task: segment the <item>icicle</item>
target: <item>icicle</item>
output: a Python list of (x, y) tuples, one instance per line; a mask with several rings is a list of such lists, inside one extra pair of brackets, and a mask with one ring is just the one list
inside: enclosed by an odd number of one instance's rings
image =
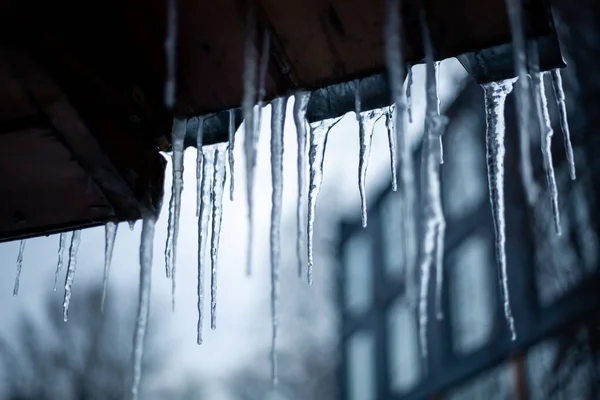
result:
[(505, 316), (510, 330), (512, 340), (516, 339), (516, 333), (511, 309), (506, 268), (505, 235), (504, 177), (504, 161), (505, 147), (504, 143), (505, 131), (505, 119), (504, 114), (506, 97), (512, 90), (516, 78), (502, 81), (484, 84), (487, 129), (486, 134), (488, 179), (493, 220), (494, 220), (496, 258), (499, 269)]
[(63, 267), (64, 261), (64, 252), (67, 245), (67, 238), (68, 233), (64, 232), (60, 234), (59, 243), (58, 256), (58, 260), (56, 269), (55, 273), (54, 286), (53, 290), (56, 291), (58, 279), (60, 273)]
[(310, 92), (297, 92), (294, 97), (295, 99), (293, 112), (294, 122), (296, 127), (298, 152), (297, 159), (298, 189), (297, 205), (296, 209), (297, 227), (297, 239), (296, 243), (297, 269), (299, 278), (302, 274), (303, 262), (303, 248), (304, 230), (305, 226), (303, 222), (302, 210), (306, 193), (306, 158), (307, 136), (307, 128), (306, 113), (311, 94)]
[(385, 113), (385, 120), (388, 137), (389, 148), (390, 152), (390, 158), (392, 191), (397, 191), (397, 167), (396, 144), (396, 137), (394, 133), (394, 122), (393, 117), (394, 109), (394, 105), (390, 105)]
[(13, 296), (17, 296), (19, 291), (20, 279), (22, 269), (25, 246), (26, 241), (24, 239), (20, 241), (20, 245), (17, 260), (17, 274), (15, 280), (13, 291)]
[(172, 187), (171, 198), (169, 204), (169, 210), (167, 236), (165, 248), (165, 268), (167, 278), (170, 278), (175, 268), (175, 256), (180, 215), (181, 201), (181, 196), (183, 188), (183, 172), (184, 166), (183, 162), (184, 152), (184, 141), (186, 133), (186, 120), (182, 119), (174, 118), (171, 135), (173, 157), (172, 158)]
[(441, 299), (441, 293), (443, 281), (443, 260), (445, 229), (446, 225), (442, 207), (440, 181), (440, 164), (442, 160), (442, 153), (441, 138), (448, 121), (446, 117), (439, 115), (439, 99), (437, 86), (437, 73), (439, 69), (434, 61), (432, 45), (429, 32), (422, 9), (420, 9), (420, 20), (424, 44), (426, 68), (426, 109), (425, 136), (423, 146), (421, 175), (422, 179), (422, 228), (423, 232), (421, 243), (422, 248), (420, 261), (421, 283), (419, 305), (419, 334), (422, 356), (427, 357), (428, 292), (431, 266), (436, 265), (436, 317), (439, 319), (443, 318)]
[(320, 191), (323, 178), (323, 165), (328, 133), (343, 117), (339, 117), (310, 123), (309, 148), (309, 172), (308, 212), (307, 231), (307, 245), (308, 259), (307, 278), (309, 285), (312, 285), (313, 279), (313, 269), (314, 265), (313, 254), (313, 231), (315, 219), (316, 203), (318, 195)]
[(277, 364), (277, 355), (276, 351), (278, 323), (277, 306), (279, 291), (280, 247), (280, 230), (282, 207), (283, 181), (283, 155), (284, 149), (283, 134), (286, 110), (287, 98), (277, 98), (272, 103), (271, 132), (271, 167), (272, 189), (272, 204), (270, 236), (271, 274), (271, 308), (272, 330), (271, 356), (272, 368), (272, 377), (273, 385), (276, 386), (278, 381)]
[(366, 177), (371, 149), (372, 139), (375, 123), (383, 114), (383, 109), (371, 110), (372, 111), (361, 112), (361, 104), (359, 87), (357, 81), (355, 96), (355, 111), (357, 120), (359, 124), (359, 140), (360, 142), (359, 157), (358, 182), (361, 201), (361, 220), (363, 228), (367, 226), (366, 182)]
[(152, 270), (153, 246), (155, 227), (157, 216), (149, 215), (145, 215), (143, 220), (140, 249), (140, 270), (139, 293), (139, 300), (137, 317), (133, 343), (133, 372), (132, 397), (134, 400), (138, 399), (140, 386), (142, 377), (142, 367), (144, 348), (144, 343), (150, 311), (151, 274)]
[(522, 0), (505, 0), (509, 19), (512, 41), (514, 65), (515, 72), (519, 82), (517, 86), (516, 95), (516, 106), (518, 121), (520, 156), (520, 173), (528, 204), (533, 205), (537, 198), (538, 192), (538, 188), (533, 175), (533, 171), (530, 153), (530, 123), (531, 103), (529, 80), (527, 76), (527, 62), (525, 42), (525, 33), (523, 27), (523, 11)]
[(256, 160), (256, 150), (258, 138), (258, 132), (255, 128), (254, 121), (254, 111), (253, 109), (257, 99), (257, 92), (256, 88), (258, 55), (254, 40), (256, 24), (255, 17), (255, 13), (253, 8), (249, 8), (245, 36), (245, 48), (244, 71), (243, 75), (244, 91), (242, 106), (245, 130), (244, 147), (246, 170), (246, 184), (248, 215), (248, 225), (247, 256), (246, 271), (248, 275), (251, 273), (253, 238), (253, 186), (255, 174)]
[(234, 170), (235, 162), (234, 158), (235, 138), (235, 110), (231, 109), (233, 110), (229, 110), (229, 124), (228, 128), (229, 132), (229, 146), (228, 150), (229, 154), (230, 182), (230, 201), (234, 201), (234, 190), (235, 186), (234, 177)]
[(264, 106), (264, 100), (266, 93), (265, 87), (266, 85), (266, 79), (268, 67), (270, 44), (270, 37), (269, 33), (265, 30), (263, 32), (259, 72), (258, 100), (256, 110), (255, 131), (260, 130), (262, 121), (262, 109)]
[(166, 38), (164, 43), (166, 63), (166, 69), (167, 79), (165, 85), (165, 90), (164, 97), (165, 106), (169, 109), (173, 108), (175, 102), (176, 80), (176, 52), (178, 28), (178, 13), (177, 0), (169, 0), (168, 5), (168, 10)]
[(400, 17), (399, 0), (386, 0), (386, 20), (384, 29), (386, 66), (390, 82), (390, 89), (396, 110), (394, 125), (397, 137), (398, 159), (401, 173), (400, 178), (401, 196), (401, 212), (403, 224), (402, 233), (402, 245), (405, 250), (403, 263), (405, 267), (407, 285), (408, 297), (412, 298), (414, 291), (414, 265), (416, 226), (414, 213), (415, 197), (414, 171), (412, 153), (409, 138), (407, 132), (406, 103), (403, 91), (403, 82), (405, 73), (403, 55), (403, 44), (400, 36), (403, 30)]
[(226, 174), (226, 155), (227, 149), (225, 144), (216, 145), (216, 155), (214, 158), (214, 164), (213, 169), (214, 171), (212, 193), (212, 215), (211, 238), (211, 248), (210, 252), (211, 258), (211, 329), (216, 329), (217, 284), (217, 274), (219, 245), (222, 217), (223, 194), (225, 186)]
[(204, 117), (199, 117), (198, 122), (198, 128), (196, 138), (197, 157), (196, 160), (196, 181), (197, 185), (196, 196), (196, 217), (198, 217), (200, 212), (200, 207), (202, 194), (202, 190), (201, 186), (202, 178), (203, 152), (204, 123)]
[[(435, 76), (436, 103), (437, 107), (437, 115), (441, 115), (441, 100), (439, 94), (440, 69), (440, 61), (434, 62)], [(444, 164), (444, 157), (442, 137), (440, 134), (439, 140), (440, 152), (439, 156), (439, 160), (440, 164)]]
[(553, 69), (551, 72), (551, 77), (556, 101), (560, 117), (560, 122), (563, 135), (564, 144), (566, 156), (569, 164), (569, 171), (571, 180), (576, 180), (576, 173), (574, 157), (571, 142), (565, 100), (565, 95), (563, 87), (561, 73), (559, 69)]
[[(555, 230), (557, 235), (561, 235), (560, 218), (560, 213), (558, 203), (558, 194), (553, 165), (551, 147), (551, 141), (553, 134), (548, 108), (547, 99), (545, 92), (544, 78), (544, 73), (540, 73), (538, 67), (537, 63), (534, 63), (533, 69), (531, 73), (538, 117), (541, 134), (541, 144), (544, 166), (548, 188), (554, 220)], [(533, 52), (538, 50), (534, 47)]]
[(215, 146), (208, 146), (203, 149), (203, 165), (202, 172), (201, 193), (200, 214), (198, 220), (198, 308), (197, 343), (202, 345), (202, 331), (204, 315), (204, 273), (205, 253), (208, 235), (208, 228), (210, 216), (212, 191), (212, 183), (215, 152)]
[(104, 312), (104, 308), (108, 285), (108, 281), (110, 270), (111, 263), (115, 241), (118, 227), (117, 223), (109, 221), (105, 226), (105, 256), (103, 284), (103, 289), (101, 301), (101, 312)]
[(129, 222), (128, 220), (128, 224), (131, 232), (132, 231), (134, 230), (136, 221), (135, 220), (131, 220)]
[(71, 240), (69, 251), (69, 255), (68, 266), (67, 272), (65, 280), (65, 291), (63, 305), (63, 318), (65, 322), (68, 320), (68, 311), (70, 303), (71, 295), (71, 291), (74, 279), (77, 261), (77, 254), (80, 243), (81, 235), (81, 230), (75, 230), (72, 235)]
[(407, 111), (409, 122), (411, 123), (413, 122), (412, 107), (412, 96), (413, 74), (412, 69), (410, 66), (408, 69), (408, 73), (406, 85), (405, 95), (407, 103)]

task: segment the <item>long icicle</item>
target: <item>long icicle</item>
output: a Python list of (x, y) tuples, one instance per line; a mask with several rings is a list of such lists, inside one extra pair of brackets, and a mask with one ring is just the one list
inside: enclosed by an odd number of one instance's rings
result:
[(575, 163), (571, 141), (565, 101), (565, 96), (560, 69), (553, 69), (550, 73), (551, 75), (552, 83), (556, 101), (559, 112), (561, 129), (562, 130), (565, 152), (569, 165), (569, 171), (571, 180), (576, 180), (576, 172)]
[(235, 139), (235, 110), (231, 109), (229, 112), (228, 130), (229, 132), (229, 144), (228, 151), (230, 175), (230, 201), (234, 201), (234, 192), (235, 186), (234, 173), (235, 161), (234, 157)]
[[(441, 101), (439, 93), (440, 75), (440, 70), (441, 62), (439, 61), (434, 62), (435, 75), (436, 97), (437, 115), (441, 115)], [(442, 137), (440, 135), (439, 140), (440, 151), (439, 160), (440, 164), (444, 164), (444, 155)]]
[(422, 248), (420, 261), (421, 283), (419, 305), (419, 322), (420, 340), (422, 356), (426, 357), (428, 352), (427, 337), (429, 284), (430, 269), (433, 264), (436, 268), (436, 317), (439, 319), (443, 318), (441, 297), (443, 284), (443, 261), (445, 230), (446, 225), (442, 207), (440, 177), (440, 165), (443, 161), (442, 156), (442, 145), (441, 138), (448, 121), (446, 117), (440, 115), (439, 109), (440, 107), (438, 91), (438, 75), (439, 68), (434, 60), (433, 47), (423, 8), (420, 8), (420, 21), (424, 46), (426, 66), (426, 111), (424, 149), (422, 156), (422, 188), (424, 194), (422, 202), (422, 235), (421, 244)]
[(527, 75), (527, 63), (525, 34), (523, 24), (523, 11), (522, 0), (505, 0), (509, 19), (511, 33), (513, 53), (514, 67), (518, 82), (515, 95), (518, 123), (520, 158), (520, 174), (527, 201), (530, 206), (534, 204), (537, 198), (539, 189), (534, 179), (530, 151), (531, 134), (530, 129), (531, 97), (529, 79)]
[(303, 267), (303, 246), (305, 226), (303, 222), (303, 215), (302, 211), (306, 194), (306, 181), (307, 133), (307, 128), (306, 113), (311, 93), (302, 91), (296, 93), (294, 97), (295, 101), (294, 103), (293, 116), (296, 129), (298, 151), (297, 158), (298, 192), (296, 209), (297, 229), (296, 251), (297, 263), (297, 272), (299, 277), (301, 276)]
[(174, 118), (171, 135), (172, 149), (173, 154), (172, 161), (172, 177), (171, 198), (169, 204), (169, 209), (167, 235), (165, 250), (165, 268), (167, 278), (172, 278), (172, 303), (174, 308), (174, 296), (175, 290), (174, 286), (175, 278), (175, 264), (181, 205), (181, 197), (183, 189), (184, 151), (184, 141), (188, 122), (184, 119)]
[(101, 311), (103, 314), (104, 309), (108, 286), (109, 277), (111, 264), (115, 242), (117, 233), (118, 225), (117, 223), (110, 221), (105, 224), (105, 250), (104, 265), (103, 288), (101, 300)]
[[(184, 142), (187, 129), (187, 120), (183, 119), (173, 118), (173, 129), (171, 133), (171, 141), (173, 148), (173, 181), (171, 184), (171, 199), (169, 202), (169, 217), (167, 233), (167, 242), (165, 246), (165, 265), (167, 278), (171, 277), (171, 309), (175, 311), (176, 270), (177, 239), (179, 235), (179, 221), (181, 213), (181, 194), (183, 191), (183, 160)], [(203, 124), (200, 119), (199, 124)]]
[(416, 196), (415, 191), (413, 159), (407, 127), (406, 102), (403, 90), (403, 82), (405, 75), (405, 68), (403, 56), (403, 43), (401, 37), (403, 30), (402, 22), (400, 18), (400, 0), (386, 0), (386, 19), (384, 29), (386, 66), (390, 82), (390, 89), (395, 107), (395, 117), (394, 126), (396, 130), (398, 154), (398, 161), (400, 166), (401, 207), (401, 212), (403, 224), (402, 229), (402, 236), (404, 251), (403, 265), (405, 265), (408, 298), (412, 300), (414, 296), (414, 270), (416, 223), (414, 214), (415, 200)]
[(272, 103), (271, 130), (271, 167), (272, 189), (272, 204), (270, 238), (271, 274), (271, 310), (272, 330), (271, 353), (271, 374), (273, 386), (276, 387), (278, 382), (277, 353), (278, 312), (277, 305), (279, 293), (279, 283), (281, 251), (280, 230), (282, 207), (283, 183), (283, 158), (284, 148), (283, 135), (286, 110), (287, 98), (277, 98)]
[(65, 280), (65, 289), (63, 305), (63, 318), (66, 323), (68, 320), (68, 313), (72, 291), (72, 287), (74, 280), (77, 262), (77, 257), (78, 249), (80, 244), (81, 236), (81, 230), (75, 230), (72, 235), (71, 240), (69, 251), (69, 255), (67, 272)]
[(140, 387), (142, 376), (142, 366), (144, 350), (144, 344), (149, 317), (150, 311), (151, 276), (152, 270), (153, 246), (155, 227), (157, 216), (151, 215), (145, 215), (143, 218), (140, 249), (140, 269), (139, 292), (139, 299), (137, 316), (133, 342), (133, 367), (132, 400), (138, 400)]
[(214, 157), (212, 199), (212, 215), (211, 238), (211, 248), (210, 252), (211, 258), (211, 329), (216, 329), (217, 287), (217, 279), (218, 261), (220, 234), (221, 229), (223, 206), (223, 196), (225, 187), (226, 173), (226, 159), (227, 147), (224, 143), (216, 146), (216, 156)]
[(58, 278), (63, 267), (64, 263), (64, 253), (67, 246), (68, 232), (64, 232), (60, 234), (59, 239), (58, 260), (54, 280), (54, 284), (53, 291), (56, 291), (57, 287)]
[(260, 58), (258, 91), (257, 100), (257, 107), (255, 107), (256, 114), (255, 125), (255, 129), (256, 131), (260, 130), (262, 122), (262, 112), (264, 105), (264, 100), (266, 93), (266, 81), (270, 49), (270, 35), (265, 29), (263, 32)]
[(328, 134), (333, 127), (343, 118), (341, 117), (314, 122), (310, 124), (309, 146), (309, 181), (308, 204), (307, 233), (307, 251), (308, 255), (307, 260), (308, 261), (307, 276), (308, 284), (312, 286), (314, 265), (313, 252), (313, 243), (316, 202), (321, 188), (323, 177), (323, 166)]
[(256, 159), (256, 143), (258, 139), (258, 132), (255, 128), (254, 115), (254, 109), (257, 99), (257, 71), (258, 55), (254, 40), (256, 28), (255, 11), (251, 4), (248, 9), (245, 36), (245, 47), (243, 80), (244, 92), (242, 104), (245, 131), (244, 146), (246, 172), (246, 189), (248, 221), (247, 256), (246, 257), (246, 274), (251, 275), (253, 240), (253, 187), (255, 175)]
[(204, 315), (204, 293), (205, 257), (208, 234), (208, 227), (210, 216), (212, 192), (212, 184), (215, 150), (215, 146), (206, 146), (203, 150), (202, 181), (201, 188), (201, 192), (200, 214), (198, 220), (198, 283), (197, 287), (198, 305), (197, 343), (202, 345), (203, 339), (202, 334)]
[(516, 337), (516, 333), (511, 309), (506, 268), (505, 235), (504, 179), (504, 161), (505, 147), (504, 143), (505, 131), (505, 119), (504, 114), (506, 97), (512, 90), (516, 78), (483, 85), (485, 93), (486, 121), (487, 125), (486, 136), (487, 159), (488, 179), (492, 212), (495, 234), (495, 249), (500, 278), (500, 283), (504, 306), (504, 312), (513, 341)]
[(169, 109), (173, 108), (175, 102), (176, 82), (177, 69), (176, 68), (176, 56), (178, 29), (178, 0), (169, 0), (168, 5), (167, 28), (164, 45), (166, 62), (166, 79), (164, 91), (164, 100), (165, 106)]
[(17, 296), (19, 291), (20, 282), (20, 278), (22, 269), (24, 253), (25, 248), (26, 240), (22, 239), (20, 242), (19, 250), (17, 260), (17, 272), (14, 285), (13, 292), (13, 296)]
[(560, 218), (560, 214), (558, 202), (558, 191), (555, 176), (552, 158), (551, 141), (553, 134), (548, 108), (547, 99), (545, 92), (544, 77), (544, 73), (540, 73), (539, 66), (538, 50), (536, 42), (530, 42), (529, 55), (531, 62), (531, 75), (535, 102), (541, 136), (541, 149), (549, 196), (553, 214), (555, 230), (557, 235), (561, 235)]
[(196, 163), (196, 217), (198, 217), (200, 212), (201, 199), (202, 195), (202, 182), (203, 148), (204, 126), (204, 117), (199, 117), (198, 121), (198, 125), (196, 137), (196, 146), (197, 150)]
[(387, 131), (390, 154), (391, 181), (392, 187), (392, 191), (397, 191), (397, 168), (396, 141), (396, 137), (394, 133), (394, 117), (393, 117), (395, 105), (390, 105), (385, 113), (385, 122)]

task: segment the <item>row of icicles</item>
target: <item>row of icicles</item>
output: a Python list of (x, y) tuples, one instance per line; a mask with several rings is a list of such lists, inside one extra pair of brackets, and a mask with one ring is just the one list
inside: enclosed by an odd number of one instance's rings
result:
[[(438, 90), (439, 63), (435, 62), (428, 28), (421, 13), (421, 23), (426, 65), (426, 117), (422, 159), (422, 203), (419, 222), (423, 228), (419, 247), (416, 241), (415, 182), (412, 152), (407, 133), (407, 123), (412, 121), (410, 93), (412, 78), (411, 70), (405, 73), (402, 48), (401, 25), (398, 0), (387, 0), (385, 56), (393, 104), (382, 109), (362, 111), (360, 93), (356, 84), (355, 109), (358, 122), (360, 146), (358, 180), (361, 203), (361, 220), (364, 228), (367, 224), (365, 181), (375, 122), (384, 117), (389, 141), (393, 190), (400, 188), (402, 225), (403, 262), (408, 272), (418, 263), (420, 269), (419, 334), (422, 355), (427, 356), (428, 291), (431, 267), (435, 265), (436, 291), (436, 317), (442, 318), (441, 296), (445, 224), (440, 191), (440, 166), (443, 162), (442, 136), (449, 119), (440, 113)], [(510, 307), (506, 274), (504, 200), (504, 109), (506, 97), (511, 91), (516, 80), (520, 81), (516, 98), (519, 124), (521, 175), (529, 204), (536, 199), (538, 189), (533, 178), (529, 150), (530, 135), (529, 118), (532, 92), (541, 132), (543, 158), (556, 230), (560, 235), (560, 220), (550, 144), (553, 133), (551, 126), (543, 80), (546, 73), (541, 73), (535, 59), (536, 48), (525, 49), (520, 0), (507, 0), (513, 41), (516, 78), (485, 84), (487, 166), (490, 197), (496, 238), (495, 243), (505, 314), (513, 340), (517, 337)], [(198, 311), (197, 344), (203, 342), (205, 255), (208, 248), (210, 255), (210, 326), (216, 329), (218, 254), (227, 163), (229, 158), (231, 201), (234, 194), (234, 173), (235, 120), (233, 109), (229, 115), (229, 143), (203, 146), (204, 117), (198, 117), (197, 148), (198, 286)], [(297, 243), (298, 275), (303, 273), (305, 249), (307, 258), (307, 278), (310, 285), (313, 280), (313, 230), (317, 200), (323, 177), (323, 165), (328, 133), (341, 117), (310, 123), (305, 120), (310, 92), (297, 92), (292, 116), (296, 126), (298, 149)], [(246, 273), (251, 274), (253, 189), (261, 111), (264, 106), (265, 82), (270, 43), (268, 34), (263, 35), (260, 58), (254, 43), (254, 13), (250, 13), (245, 45), (243, 116), (245, 129), (244, 147), (249, 228)], [(272, 343), (271, 356), (273, 385), (277, 384), (277, 309), (280, 254), (280, 225), (282, 205), (283, 136), (287, 97), (272, 100), (271, 139), (272, 209), (270, 238)], [(143, 345), (149, 314), (150, 283), (154, 232), (157, 215), (144, 215), (141, 235), (139, 308), (134, 337), (132, 397), (138, 398), (142, 372)], [(183, 183), (183, 157), (187, 120), (175, 118), (172, 131), (172, 192), (169, 204), (168, 231), (165, 253), (166, 276), (172, 280), (173, 308), (176, 288), (176, 254)], [(571, 178), (576, 179), (560, 71), (554, 69), (550, 73), (558, 107)], [(175, 71), (173, 46), (177, 23), (176, 3), (171, 0), (166, 48), (168, 64), (168, 78), (165, 91), (167, 105), (173, 105)], [(67, 321), (81, 231), (73, 231), (69, 246), (63, 310), (64, 320)], [(101, 307), (103, 311), (117, 226), (110, 221), (106, 226), (105, 264)], [(68, 240), (67, 233), (61, 233), (55, 285), (64, 263), (63, 259)], [(18, 294), (25, 240), (20, 243), (14, 294)], [(306, 192), (307, 153), (308, 157), (308, 207), (306, 218), (302, 207)], [(533, 90), (529, 87), (527, 57), (529, 57)], [(207, 247), (211, 220), (211, 244)], [(404, 77), (408, 81), (404, 92)], [(406, 279), (413, 281), (410, 272)]]

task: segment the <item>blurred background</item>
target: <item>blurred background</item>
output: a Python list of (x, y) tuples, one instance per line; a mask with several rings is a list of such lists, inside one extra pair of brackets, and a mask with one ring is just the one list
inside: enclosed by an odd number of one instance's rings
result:
[[(556, 4), (557, 27), (568, 66), (563, 72), (578, 179), (569, 180), (552, 88), (546, 81), (555, 134), (553, 144), (563, 235), (554, 234), (537, 133), (532, 135), (532, 154), (537, 182), (543, 192), (534, 206), (527, 207), (518, 171), (518, 154), (514, 100), (510, 95), (507, 104), (506, 195), (508, 279), (518, 338), (511, 342), (504, 318), (493, 245), (494, 237), (488, 195), (485, 156), (485, 120), (483, 91), (454, 58), (441, 62), (440, 91), (442, 110), (451, 120), (444, 137), (445, 163), (441, 166), (443, 203), (447, 223), (443, 296), (444, 320), (429, 319), (429, 357), (419, 354), (416, 307), (408, 294), (417, 282), (409, 282), (398, 242), (401, 225), (398, 194), (391, 191), (387, 136), (383, 118), (376, 126), (367, 180), (369, 227), (361, 228), (358, 186), (358, 125), (352, 112), (330, 131), (324, 165), (324, 183), (318, 202), (315, 230), (315, 280), (311, 288), (296, 274), (296, 137), (292, 116), (293, 98), (288, 101), (285, 135), (279, 354), (279, 388), (273, 392), (270, 377), (270, 283), (268, 243), (271, 187), (269, 155), (270, 105), (264, 109), (255, 188), (255, 246), (252, 277), (245, 277), (246, 215), (242, 127), (236, 134), (235, 201), (225, 199), (220, 247), (217, 330), (205, 329), (204, 345), (196, 345), (196, 283), (197, 243), (195, 149), (186, 150), (181, 226), (177, 254), (176, 311), (171, 311), (171, 283), (163, 276), (168, 194), (171, 186), (170, 154), (164, 154), (168, 162), (165, 205), (158, 223), (154, 252), (151, 317), (146, 344), (141, 399), (317, 399), (600, 399), (598, 264), (598, 209), (596, 201), (600, 172), (596, 152), (600, 148), (598, 128), (600, 40), (597, 34), (598, 15)], [(83, 230), (68, 323), (61, 320), (63, 288), (53, 291), (59, 236), (29, 239), (26, 243), (19, 296), (12, 296), (19, 242), (1, 244), (0, 317), (0, 398), (12, 400), (53, 399), (121, 399), (130, 392), (132, 341), (138, 295), (140, 226), (119, 225), (105, 312), (100, 312), (104, 249), (104, 228)], [(424, 120), (424, 67), (413, 66), (413, 122), (409, 127), (416, 165), (420, 165), (420, 146)]]

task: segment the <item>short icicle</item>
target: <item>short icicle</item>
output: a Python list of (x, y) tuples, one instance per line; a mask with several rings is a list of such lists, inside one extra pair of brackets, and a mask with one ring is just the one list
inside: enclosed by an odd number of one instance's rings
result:
[(408, 298), (412, 302), (415, 292), (414, 268), (416, 249), (415, 237), (416, 233), (416, 222), (414, 210), (416, 194), (412, 151), (407, 129), (406, 102), (403, 86), (405, 75), (405, 68), (403, 56), (403, 42), (402, 38), (403, 30), (402, 22), (400, 18), (400, 0), (386, 0), (386, 18), (384, 29), (386, 66), (390, 84), (390, 90), (395, 107), (395, 115), (394, 126), (396, 133), (397, 154), (400, 171), (400, 178), (402, 227), (402, 245), (405, 250), (403, 262), (405, 266)]
[(361, 102), (358, 81), (356, 85), (355, 102), (355, 110), (356, 116), (359, 126), (359, 158), (358, 181), (361, 204), (361, 216), (362, 228), (367, 226), (366, 179), (375, 123), (384, 113), (383, 109), (379, 109), (361, 112)]
[(22, 269), (24, 253), (25, 248), (26, 240), (22, 239), (20, 242), (19, 250), (17, 260), (17, 272), (14, 285), (13, 292), (13, 296), (17, 296), (19, 291), (20, 282), (20, 278)]
[(54, 280), (54, 284), (53, 291), (56, 291), (57, 287), (58, 278), (63, 267), (64, 263), (64, 253), (67, 246), (68, 232), (64, 232), (59, 235), (59, 239), (58, 260)]
[[(169, 204), (169, 209), (167, 235), (165, 250), (165, 269), (167, 278), (171, 278), (175, 283), (175, 265), (177, 241), (179, 226), (181, 203), (181, 197), (183, 188), (184, 150), (184, 142), (186, 131), (187, 123), (185, 119), (174, 118), (171, 135), (172, 149), (173, 156), (172, 159), (172, 179), (171, 196)], [(173, 292), (173, 302), (174, 300), (174, 290)]]
[(216, 154), (214, 158), (212, 197), (212, 214), (211, 237), (211, 247), (210, 251), (211, 261), (211, 329), (216, 329), (217, 287), (217, 276), (218, 264), (219, 246), (223, 207), (223, 197), (225, 188), (226, 174), (226, 162), (227, 144), (218, 144), (216, 147)]
[(294, 99), (295, 99), (293, 111), (293, 116), (296, 129), (298, 151), (297, 158), (298, 194), (296, 208), (297, 230), (296, 250), (297, 262), (297, 268), (298, 276), (301, 277), (303, 266), (303, 243), (305, 226), (303, 220), (303, 215), (302, 211), (306, 194), (306, 179), (307, 135), (307, 128), (306, 113), (311, 93), (302, 91), (295, 94)]
[(253, 240), (253, 187), (255, 175), (256, 159), (256, 150), (258, 139), (258, 132), (255, 128), (254, 113), (254, 107), (257, 101), (257, 71), (258, 55), (254, 40), (255, 39), (256, 27), (255, 11), (250, 4), (247, 15), (245, 38), (243, 84), (244, 91), (242, 105), (245, 132), (244, 143), (244, 149), (246, 172), (246, 189), (248, 221), (247, 256), (246, 257), (246, 274), (251, 275)]
[(551, 75), (552, 83), (556, 101), (559, 112), (561, 129), (562, 130), (565, 152), (569, 165), (569, 171), (571, 180), (576, 180), (576, 172), (574, 156), (570, 136), (570, 131), (568, 122), (566, 105), (561, 73), (559, 69), (553, 69), (550, 73)]
[(137, 400), (139, 396), (140, 387), (142, 376), (142, 369), (144, 349), (144, 344), (150, 312), (150, 302), (151, 282), (153, 251), (153, 246), (156, 220), (158, 216), (152, 215), (145, 215), (143, 218), (140, 249), (140, 268), (139, 297), (138, 308), (133, 343), (133, 368), (132, 399)]
[(234, 175), (235, 160), (234, 156), (235, 142), (235, 110), (231, 109), (233, 110), (229, 110), (229, 119), (228, 123), (229, 139), (228, 154), (229, 162), (229, 166), (230, 174), (229, 172), (230, 180), (230, 201), (234, 201), (234, 194), (235, 184)]
[(407, 105), (408, 122), (413, 123), (412, 106), (412, 95), (413, 75), (412, 68), (410, 67), (409, 66), (406, 81), (406, 87), (405, 94)]
[(280, 234), (280, 229), (282, 209), (283, 181), (283, 158), (284, 148), (283, 135), (287, 102), (287, 98), (277, 98), (272, 103), (271, 132), (271, 167), (272, 189), (272, 204), (270, 236), (271, 278), (271, 314), (272, 330), (271, 353), (271, 374), (273, 386), (277, 386), (278, 381), (277, 354), (276, 350), (277, 344), (278, 320), (277, 304), (279, 293), (279, 283), (281, 251)]
[(202, 333), (204, 316), (204, 293), (205, 257), (207, 241), (209, 233), (208, 228), (211, 212), (212, 186), (213, 173), (215, 153), (215, 145), (203, 147), (203, 163), (202, 174), (201, 191), (200, 214), (198, 220), (198, 282), (197, 287), (198, 305), (197, 343), (202, 345), (203, 339)]
[(175, 102), (176, 80), (176, 57), (178, 29), (178, 0), (168, 0), (168, 11), (166, 36), (164, 44), (166, 63), (166, 72), (167, 76), (164, 91), (164, 100), (165, 106), (169, 109), (173, 108)]
[(321, 187), (323, 179), (323, 166), (328, 134), (333, 127), (343, 118), (341, 117), (314, 122), (310, 124), (309, 147), (309, 181), (308, 204), (307, 233), (307, 245), (308, 261), (307, 276), (308, 284), (312, 286), (313, 280), (313, 271), (314, 267), (313, 250), (314, 223), (315, 221), (316, 203)]
[(487, 127), (486, 134), (487, 164), (490, 198), (495, 234), (495, 251), (499, 271), (501, 291), (503, 299), (505, 316), (510, 330), (512, 340), (516, 339), (516, 333), (511, 309), (507, 277), (505, 243), (506, 238), (505, 233), (504, 177), (504, 163), (505, 147), (504, 143), (505, 131), (505, 119), (504, 114), (506, 97), (512, 90), (516, 78), (502, 81), (490, 83), (483, 85), (485, 96), (486, 119)]
[(555, 230), (557, 235), (561, 235), (560, 214), (558, 200), (558, 191), (555, 176), (552, 158), (551, 142), (553, 134), (545, 91), (544, 78), (545, 73), (540, 73), (535, 66), (532, 72), (533, 89), (536, 94), (535, 99), (541, 135), (541, 147), (544, 167), (550, 200), (553, 214)]
[(397, 167), (396, 142), (396, 138), (394, 126), (394, 111), (395, 105), (390, 105), (385, 113), (385, 122), (387, 131), (389, 147), (390, 155), (391, 179), (392, 191), (397, 191)]
[(518, 122), (520, 161), (520, 173), (526, 196), (527, 201), (530, 206), (534, 204), (537, 198), (539, 189), (534, 179), (530, 151), (531, 134), (530, 129), (531, 98), (530, 93), (529, 79), (527, 75), (527, 65), (526, 46), (523, 16), (523, 7), (522, 0), (505, 0), (508, 14), (512, 41), (514, 69), (518, 78), (518, 83), (515, 95)]
[(118, 225), (117, 223), (110, 221), (105, 225), (105, 246), (104, 265), (103, 288), (101, 300), (101, 311), (103, 314), (104, 309), (108, 286), (109, 276), (111, 264), (115, 242), (117, 233)]
[(72, 291), (72, 287), (74, 279), (76, 269), (78, 248), (79, 248), (81, 237), (81, 230), (75, 230), (72, 235), (71, 240), (69, 251), (69, 256), (68, 263), (67, 272), (65, 280), (65, 289), (63, 305), (63, 318), (66, 323), (68, 320), (68, 313), (71, 297)]

